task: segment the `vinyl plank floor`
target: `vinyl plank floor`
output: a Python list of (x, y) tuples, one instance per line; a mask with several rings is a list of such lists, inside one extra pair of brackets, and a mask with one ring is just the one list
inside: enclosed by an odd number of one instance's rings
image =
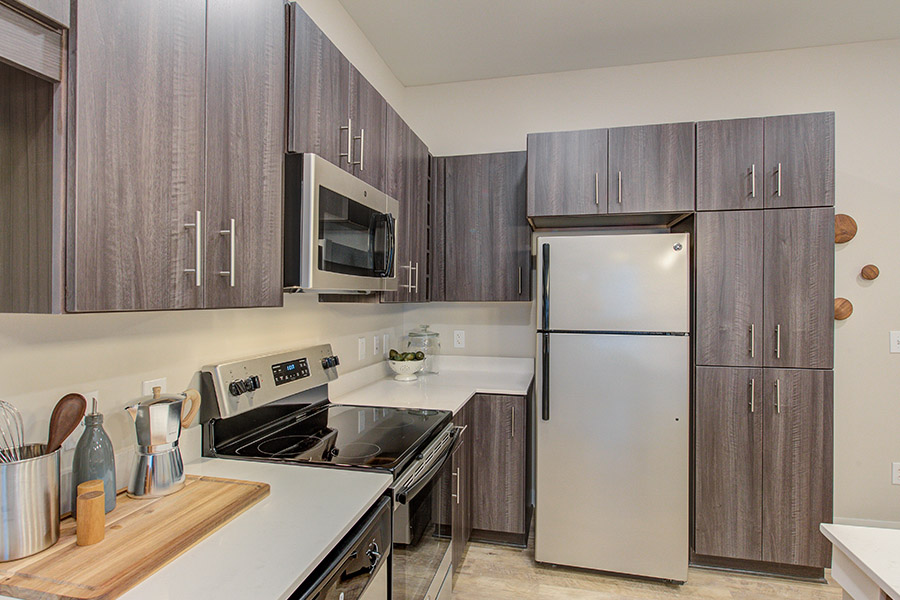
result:
[(533, 542), (527, 550), (477, 543), (470, 544), (456, 579), (453, 600), (520, 600), (529, 599), (552, 600), (648, 600), (688, 599), (709, 600), (841, 600), (842, 590), (828, 577), (828, 584), (812, 583), (763, 576), (736, 574), (713, 570), (690, 568), (688, 583), (681, 585), (668, 584), (601, 574), (581, 570), (535, 564)]

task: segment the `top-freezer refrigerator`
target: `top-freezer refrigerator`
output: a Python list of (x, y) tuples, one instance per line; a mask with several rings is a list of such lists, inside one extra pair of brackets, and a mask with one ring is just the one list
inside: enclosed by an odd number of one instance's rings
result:
[(537, 305), (536, 550), (536, 561), (676, 581), (687, 580), (689, 491), (690, 252), (688, 234), (679, 233), (553, 236), (537, 238)]

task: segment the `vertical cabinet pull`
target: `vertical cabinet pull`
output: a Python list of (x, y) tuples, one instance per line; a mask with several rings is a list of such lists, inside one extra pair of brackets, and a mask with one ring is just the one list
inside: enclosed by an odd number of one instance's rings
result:
[(599, 205), (599, 172), (595, 172), (595, 203), (598, 207)]
[[(414, 267), (415, 275), (415, 283), (411, 285), (411, 291), (414, 293), (418, 293), (419, 266), (419, 262), (416, 262)], [(411, 268), (410, 274), (412, 275), (413, 268)]]
[(231, 218), (230, 221), (230, 225), (229, 229), (219, 231), (219, 234), (225, 236), (229, 236), (229, 252), (230, 256), (229, 261), (229, 266), (228, 270), (218, 272), (219, 275), (229, 277), (229, 283), (230, 287), (235, 287), (235, 219)]
[(776, 395), (775, 403), (776, 411), (779, 415), (781, 412), (781, 405), (780, 401), (781, 391), (780, 380), (776, 379), (774, 383), (775, 391), (775, 397)]
[(455, 471), (450, 474), (456, 478), (456, 493), (451, 496), (456, 500), (456, 504), (459, 505), (460, 503), (460, 469), (458, 466)]
[(775, 330), (776, 339), (775, 356), (777, 358), (781, 358), (781, 337), (780, 324), (777, 324)]
[(750, 412), (753, 413), (755, 412), (755, 378), (751, 378), (749, 384), (750, 401), (749, 402)]
[(364, 139), (365, 129), (360, 129), (360, 136), (353, 136), (353, 140), (359, 140), (360, 144), (359, 161), (354, 162), (350, 161), (350, 165), (359, 165), (360, 171), (364, 171), (364, 151), (365, 143)]
[(618, 170), (617, 188), (618, 188), (617, 197), (617, 201), (620, 205), (622, 202), (622, 172)]
[(347, 130), (347, 152), (339, 154), (339, 158), (346, 158), (349, 165), (354, 164), (352, 160), (352, 145), (353, 141), (352, 128), (352, 119), (348, 118), (348, 122), (347, 126), (342, 126), (338, 129), (341, 131)]
[(511, 419), (510, 436), (511, 440), (515, 438), (515, 425), (516, 421), (515, 416), (515, 407), (511, 405), (510, 409)]
[(750, 357), (755, 359), (755, 324), (751, 323), (749, 328), (750, 346)]
[(755, 168), (755, 164), (752, 164), (750, 172), (751, 180), (751, 197), (756, 199), (756, 181)]
[(782, 163), (778, 162), (776, 174), (777, 176), (776, 189), (776, 195), (781, 198), (782, 194)]
[(200, 210), (195, 211), (195, 222), (183, 224), (186, 229), (194, 228), (195, 240), (195, 268), (185, 268), (184, 273), (194, 273), (195, 287), (200, 287), (202, 280), (202, 227), (201, 223), (202, 219), (202, 214)]
[(517, 285), (518, 295), (522, 295), (522, 268), (520, 265), (518, 268), (518, 281)]
[(412, 263), (411, 261), (406, 265), (401, 265), (400, 268), (408, 270), (408, 284), (400, 284), (399, 287), (404, 288), (412, 292)]

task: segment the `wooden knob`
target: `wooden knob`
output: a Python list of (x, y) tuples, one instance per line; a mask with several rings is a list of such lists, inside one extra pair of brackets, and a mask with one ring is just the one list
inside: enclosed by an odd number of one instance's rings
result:
[(105, 531), (105, 504), (104, 491), (92, 491), (79, 495), (77, 499), (76, 542), (78, 546), (86, 546), (94, 544), (104, 539)]
[(857, 233), (858, 227), (854, 219), (848, 215), (844, 214), (837, 214), (835, 217), (835, 243), (846, 243), (853, 239)]
[(853, 309), (852, 303), (847, 298), (835, 298), (834, 303), (834, 316), (835, 320), (844, 320), (851, 316)]
[(879, 268), (874, 265), (870, 264), (863, 267), (860, 274), (863, 279), (868, 280), (874, 280), (879, 276), (880, 272)]

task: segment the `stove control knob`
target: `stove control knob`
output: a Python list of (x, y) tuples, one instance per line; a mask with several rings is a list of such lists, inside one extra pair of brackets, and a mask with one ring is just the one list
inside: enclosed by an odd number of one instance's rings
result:
[(326, 357), (322, 359), (322, 362), (323, 368), (327, 369), (332, 368), (336, 366), (335, 357), (331, 356), (333, 357)]
[(238, 396), (242, 394), (247, 391), (244, 381), (240, 380), (235, 380), (229, 384), (229, 391), (232, 396)]
[(243, 382), (247, 392), (251, 392), (256, 390), (260, 388), (261, 386), (260, 380), (258, 376), (253, 375), (248, 378)]

